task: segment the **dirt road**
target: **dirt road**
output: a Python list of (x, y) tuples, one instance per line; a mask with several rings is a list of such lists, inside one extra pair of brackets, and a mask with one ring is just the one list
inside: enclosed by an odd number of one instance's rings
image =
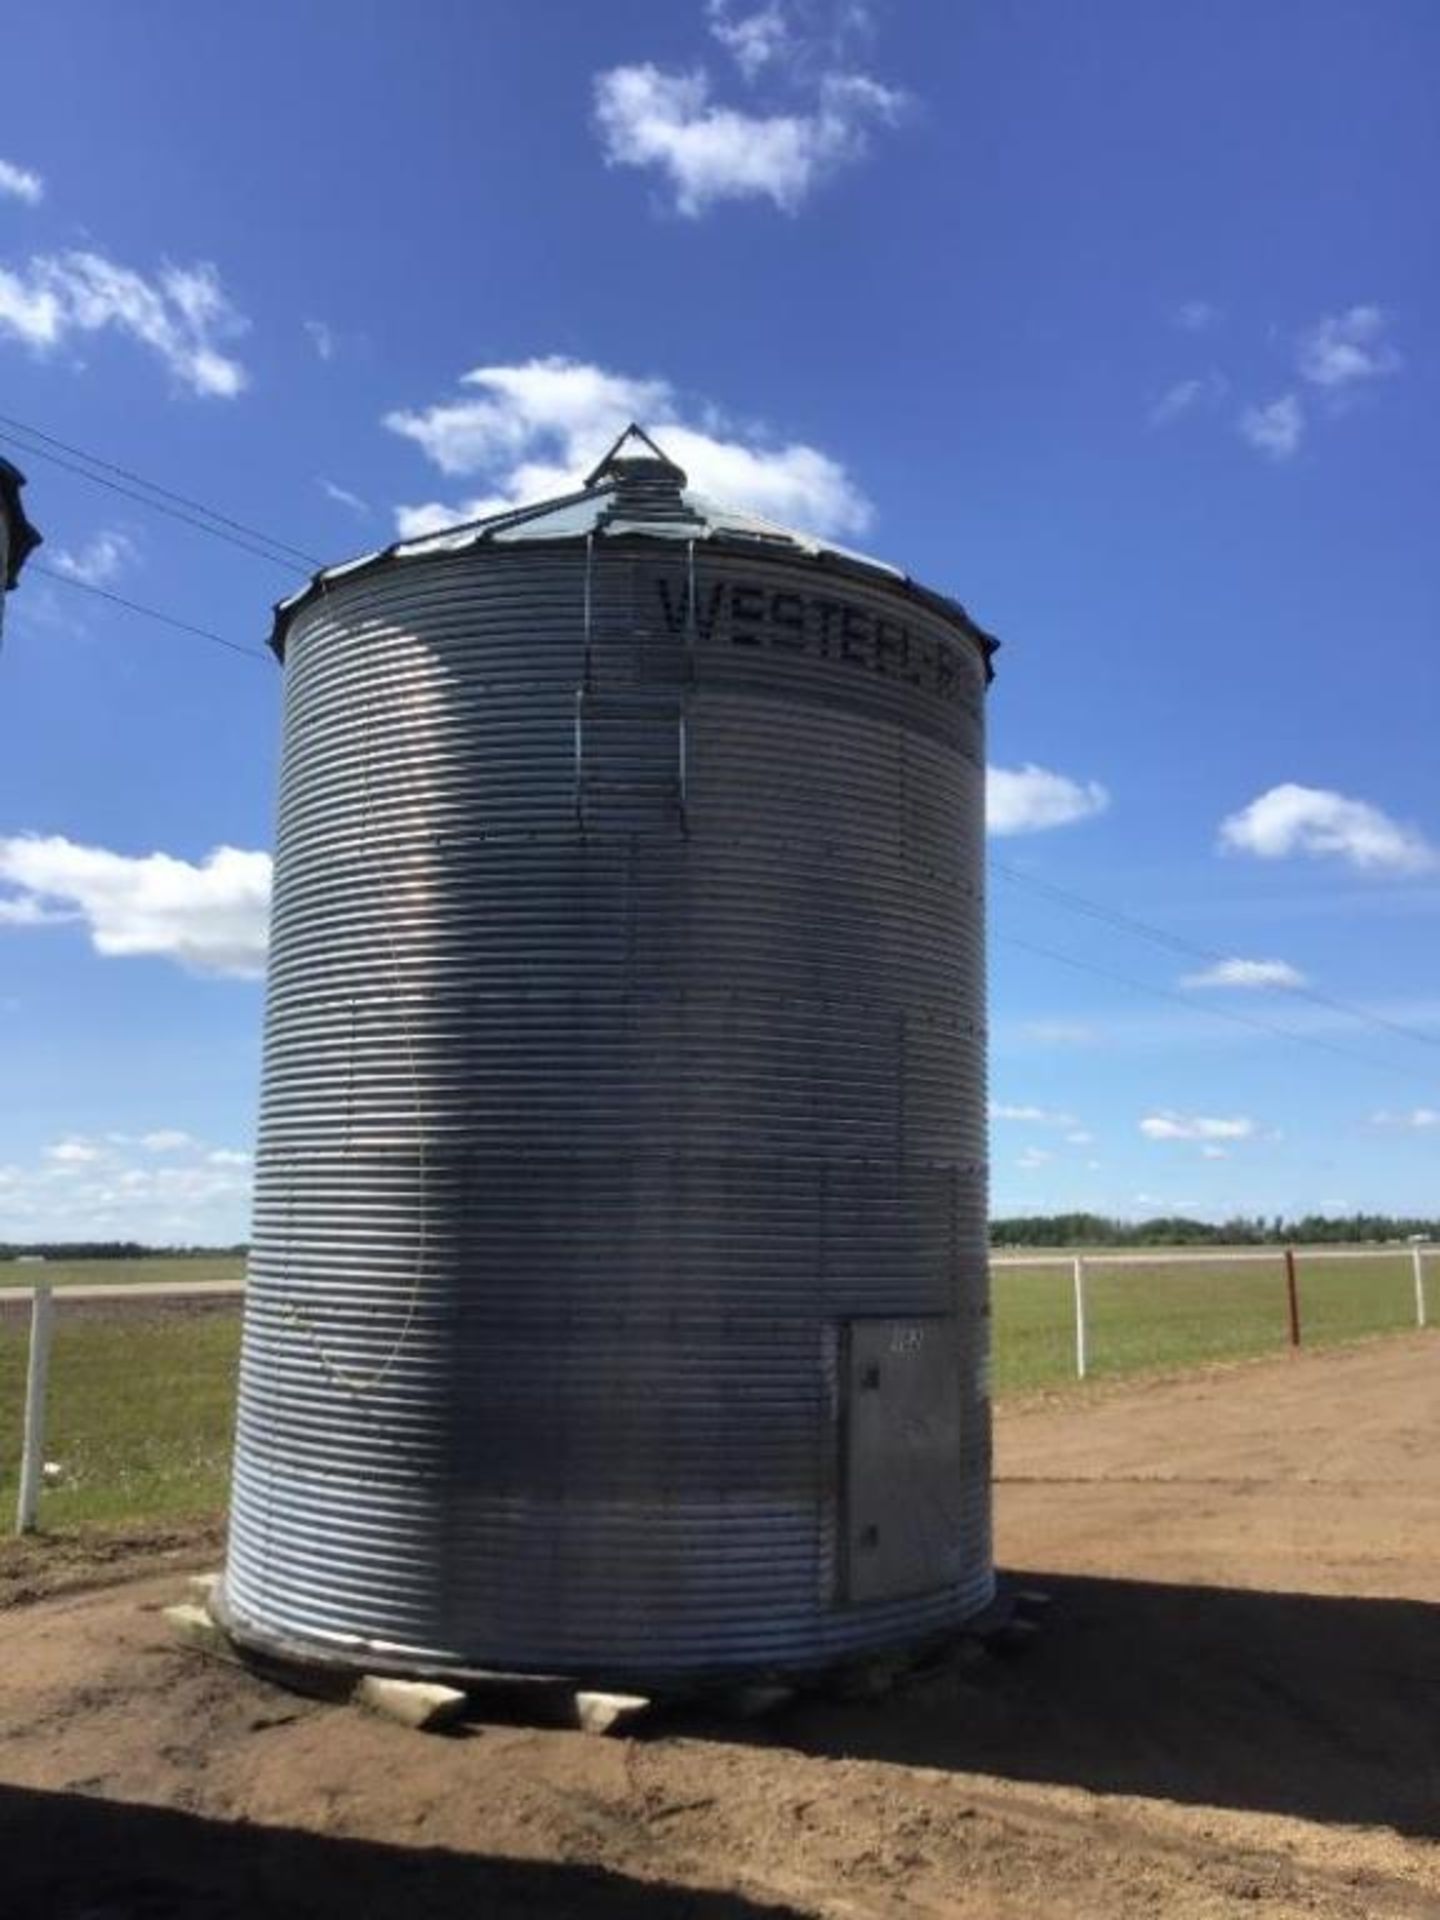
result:
[[(980, 1660), (873, 1703), (808, 1702), (761, 1726), (677, 1719), (629, 1741), (495, 1725), (454, 1740), (426, 1739), (346, 1708), (299, 1700), (174, 1648), (157, 1615), (178, 1587), (175, 1572), (13, 1606), (0, 1617), (0, 1905), (7, 1920), (261, 1920), (261, 1916), (577, 1916), (746, 1920), (786, 1913), (860, 1920), (913, 1916), (1218, 1920), (1220, 1916), (1440, 1916), (1440, 1338), (1421, 1337), (1036, 1403), (1002, 1414), (997, 1447), (1000, 1558), (1055, 1599), (1037, 1649), (1018, 1661)], [(19, 1591), (44, 1588), (38, 1561)]]

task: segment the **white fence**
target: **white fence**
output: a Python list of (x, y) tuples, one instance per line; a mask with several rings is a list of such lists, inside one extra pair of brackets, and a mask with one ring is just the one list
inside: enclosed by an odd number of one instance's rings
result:
[[(1113, 1269), (1217, 1268), (1265, 1263), (1285, 1278), (1285, 1291), (1274, 1295), (1277, 1337), (1263, 1344), (1283, 1344), (1283, 1331), (1297, 1347), (1304, 1337), (1303, 1276), (1308, 1265), (1353, 1261), (1384, 1263), (1390, 1276), (1401, 1261), (1413, 1284), (1413, 1322), (1420, 1329), (1428, 1324), (1426, 1259), (1438, 1249), (1418, 1245), (1353, 1248), (1154, 1249), (1129, 1252), (996, 1252), (990, 1261), (998, 1283), (1006, 1273), (1032, 1269), (1053, 1271), (1064, 1291), (1045, 1303), (1050, 1319), (1045, 1331), (1053, 1379), (1063, 1367), (1063, 1347), (1056, 1354), (1056, 1339), (1067, 1340), (1072, 1348), (1074, 1377), (1083, 1381), (1091, 1374), (1095, 1339), (1093, 1291)], [(16, 1506), (16, 1532), (25, 1533), (35, 1529), (45, 1482), (46, 1415), (56, 1303), (199, 1303), (241, 1298), (244, 1285), (238, 1280), (66, 1284), (58, 1288), (41, 1272), (29, 1285), (0, 1287), (0, 1307), (29, 1311), (24, 1390), (23, 1439)], [(1403, 1311), (1391, 1278), (1387, 1327), (1398, 1326)], [(996, 1348), (1003, 1348), (1005, 1333), (1002, 1315)], [(1288, 1328), (1279, 1315), (1282, 1301), (1288, 1309)]]
[(1223, 1266), (1246, 1263), (1264, 1263), (1271, 1266), (1283, 1259), (1286, 1279), (1290, 1345), (1298, 1348), (1303, 1342), (1303, 1320), (1298, 1276), (1302, 1260), (1375, 1262), (1381, 1259), (1407, 1259), (1413, 1276), (1414, 1320), (1417, 1329), (1428, 1325), (1426, 1257), (1437, 1249), (1413, 1242), (1405, 1247), (1361, 1247), (1327, 1246), (1299, 1250), (1289, 1247), (1181, 1250), (1161, 1248), (1125, 1253), (991, 1253), (991, 1269), (1070, 1269), (1072, 1287), (1074, 1372), (1083, 1381), (1089, 1370), (1089, 1317), (1087, 1307), (1087, 1277), (1092, 1267)]

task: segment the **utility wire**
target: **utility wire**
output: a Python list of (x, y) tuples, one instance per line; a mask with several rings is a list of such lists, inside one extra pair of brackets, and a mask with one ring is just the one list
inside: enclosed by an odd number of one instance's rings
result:
[(1190, 1012), (1225, 1020), (1301, 1045), (1305, 1045), (1380, 1071), (1399, 1073), (1412, 1080), (1421, 1077), (1412, 1069), (1395, 1062), (1378, 1060), (1310, 1034), (1303, 1033), (1233, 1010), (1195, 1001), (1188, 996), (1094, 964), (1018, 936), (991, 931), (991, 939), (1140, 992), (1181, 1005)]
[[(1221, 964), (1228, 957), (1218, 951), (1190, 941), (1135, 916), (1058, 885), (1037, 878), (992, 857), (991, 869), (1010, 881), (1075, 912), (1150, 941), (1181, 956)], [(1275, 989), (1406, 1039), (1432, 1047), (1440, 1047), (1440, 1037), (1296, 983), (1275, 982)]]
[(27, 573), (37, 573), (72, 588), (88, 593), (177, 630), (267, 665), (271, 664), (271, 656), (263, 652), (139, 602), (133, 601), (110, 590), (32, 560)]
[(290, 573), (308, 573), (326, 565), (322, 560), (188, 497), (13, 418), (0, 413), (0, 438), (32, 455), (49, 461), (78, 476), (208, 534)]

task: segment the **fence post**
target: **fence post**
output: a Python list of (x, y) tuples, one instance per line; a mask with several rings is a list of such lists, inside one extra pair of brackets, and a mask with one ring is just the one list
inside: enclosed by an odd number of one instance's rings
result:
[(53, 1297), (49, 1278), (37, 1280), (33, 1289), (31, 1323), (27, 1370), (23, 1449), (15, 1527), (18, 1536), (33, 1531), (37, 1523), (39, 1495), (42, 1479), (46, 1398), (53, 1313)]
[(1418, 1243), (1411, 1247), (1414, 1279), (1416, 1320), (1417, 1327), (1424, 1328), (1427, 1324), (1427, 1308), (1424, 1275), (1424, 1248)]
[(1292, 1348), (1299, 1348), (1301, 1344), (1301, 1324), (1295, 1250), (1288, 1246), (1285, 1250), (1285, 1260), (1289, 1321), (1289, 1337)]
[(1085, 1263), (1083, 1257), (1076, 1255), (1073, 1261), (1074, 1306), (1075, 1322), (1075, 1364), (1077, 1378), (1084, 1380), (1087, 1375), (1087, 1342), (1084, 1280), (1085, 1276)]

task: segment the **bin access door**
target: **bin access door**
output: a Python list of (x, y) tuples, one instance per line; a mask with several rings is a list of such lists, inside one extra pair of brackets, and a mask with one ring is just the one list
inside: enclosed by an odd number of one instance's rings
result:
[(961, 1554), (961, 1452), (959, 1328), (946, 1317), (854, 1321), (846, 1327), (843, 1566), (840, 1570), (841, 1598), (851, 1602), (898, 1598), (941, 1588), (958, 1578)]

